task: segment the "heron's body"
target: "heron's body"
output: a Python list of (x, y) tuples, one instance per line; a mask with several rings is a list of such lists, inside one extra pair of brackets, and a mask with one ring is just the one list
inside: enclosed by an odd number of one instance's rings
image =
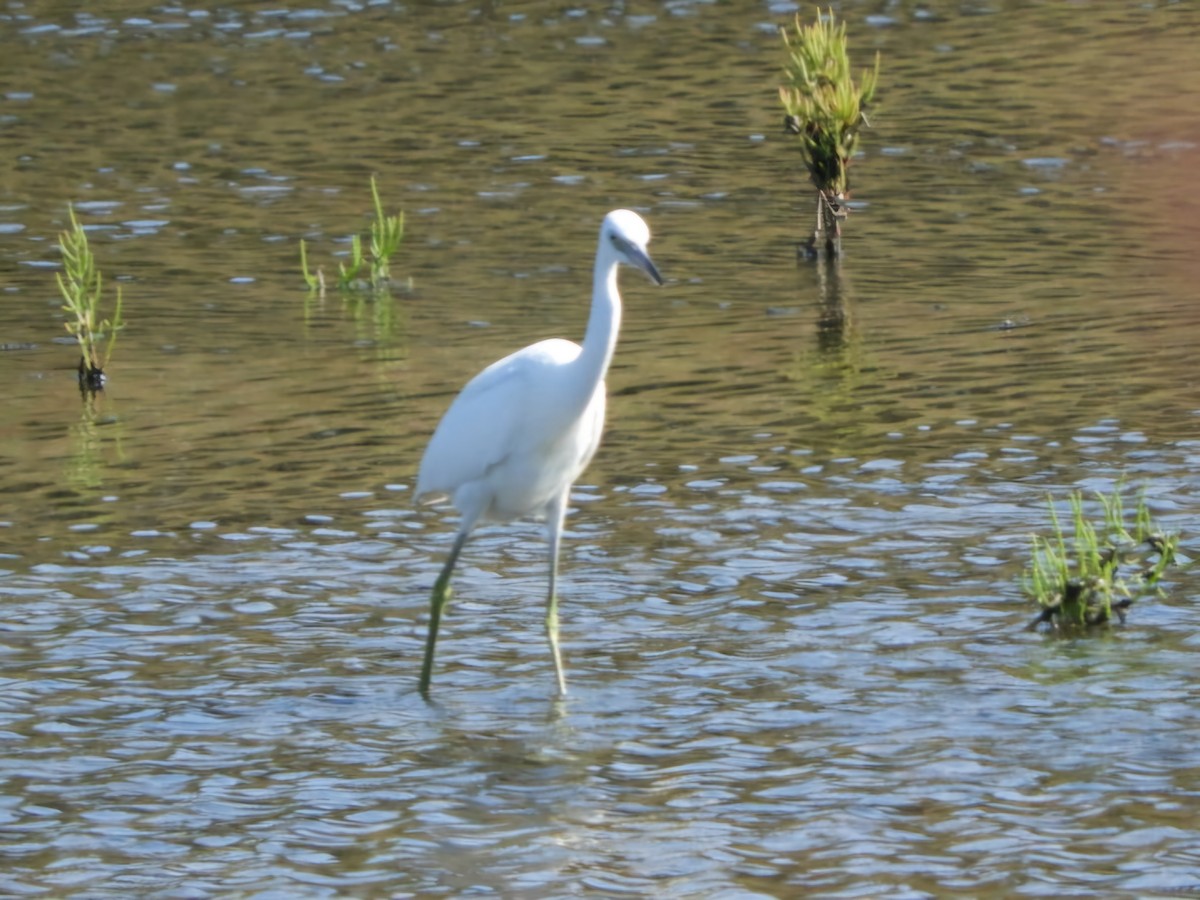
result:
[[(579, 345), (559, 338), (536, 343), (488, 366), (467, 384), (440, 422), (426, 450), (419, 472), (416, 498), (423, 503), (449, 498), (464, 517), (482, 521), (505, 521), (528, 516), (543, 517), (585, 469), (599, 445), (607, 400), (604, 381), (583, 397), (566, 376), (582, 351)], [(510, 411), (504, 416), (491, 415), (497, 408)], [(469, 455), (457, 451), (465, 446), (474, 449)], [(564, 489), (563, 476), (570, 476)]]
[(480, 372), (462, 390), (445, 413), (427, 447), (419, 469), (416, 496), (421, 503), (450, 499), (463, 517), (451, 553), (433, 589), (430, 621), (420, 687), (427, 694), (441, 613), (449, 597), (449, 582), (453, 567), (470, 531), (480, 521), (507, 521), (527, 515), (546, 519), (550, 561), (546, 622), (560, 693), (566, 692), (558, 640), (556, 585), (558, 547), (571, 486), (587, 466), (601, 441), (606, 405), (605, 376), (615, 350), (622, 312), (616, 273), (620, 262), (639, 266), (660, 285), (662, 281), (645, 251), (650, 232), (639, 216), (625, 209), (609, 213), (602, 224), (594, 272), (592, 308), (582, 346), (560, 338), (540, 341), (497, 361)]

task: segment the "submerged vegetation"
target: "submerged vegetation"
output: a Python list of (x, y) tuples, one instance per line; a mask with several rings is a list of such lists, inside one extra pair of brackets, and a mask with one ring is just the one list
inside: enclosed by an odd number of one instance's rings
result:
[(1095, 526), (1085, 514), (1083, 496), (1077, 491), (1069, 499), (1072, 516), (1069, 541), (1052, 502), (1050, 512), (1054, 535), (1050, 538), (1032, 537), (1032, 562), (1023, 577), (1023, 588), (1043, 609), (1029, 626), (1031, 630), (1046, 622), (1060, 633), (1074, 633), (1111, 622), (1114, 616), (1123, 623), (1126, 611), (1138, 597), (1155, 592), (1166, 569), (1175, 562), (1178, 536), (1163, 533), (1152, 520), (1143, 497), (1139, 497), (1131, 529), (1127, 527), (1119, 488), (1109, 497), (1097, 495), (1104, 514), (1102, 522)]
[(831, 9), (810, 25), (804, 25), (797, 15), (793, 32), (780, 29), (788, 55), (786, 67), (786, 83), (779, 88), (779, 96), (785, 111), (785, 127), (799, 138), (802, 157), (817, 193), (816, 226), (806, 246), (809, 255), (840, 256), (840, 222), (846, 216), (844, 203), (849, 187), (847, 170), (857, 147), (860, 129), (867, 124), (866, 109), (874, 96), (878, 80), (880, 58), (877, 52), (873, 68), (863, 70), (859, 82), (855, 83), (848, 55), (845, 22), (838, 23)]
[[(350, 261), (338, 263), (337, 289), (341, 292), (369, 291), (378, 294), (386, 292), (391, 285), (390, 261), (398, 250), (404, 235), (404, 211), (394, 215), (385, 214), (376, 181), (373, 176), (370, 181), (375, 216), (371, 222), (369, 238), (369, 259), (364, 253), (362, 236), (358, 234), (351, 235)], [(325, 280), (323, 271), (319, 267), (314, 274), (309, 268), (306, 245), (303, 238), (300, 242), (300, 255), (302, 275), (310, 291), (325, 293)], [(364, 278), (364, 268), (369, 271)]]
[[(102, 319), (101, 307), (103, 299), (102, 276), (96, 265), (85, 231), (76, 218), (73, 207), (69, 206), (70, 228), (60, 234), (59, 245), (63, 261), (63, 271), (56, 274), (57, 283), (65, 302), (63, 309), (72, 316), (65, 323), (66, 330), (76, 338), (81, 352), (78, 373), (80, 388), (86, 392), (102, 390), (105, 379), (104, 370), (111, 356), (117, 334), (124, 325), (122, 318), (122, 292), (118, 285), (112, 316)], [(103, 354), (99, 349), (102, 342), (104, 346)]]

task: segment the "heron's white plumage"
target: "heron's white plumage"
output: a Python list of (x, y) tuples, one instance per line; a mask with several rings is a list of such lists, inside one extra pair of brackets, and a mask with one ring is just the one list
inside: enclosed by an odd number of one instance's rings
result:
[(458, 395), (436, 429), (420, 465), (416, 494), (420, 503), (451, 499), (463, 515), (485, 520), (505, 521), (524, 516), (545, 516), (546, 506), (562, 492), (564, 478), (569, 486), (581, 474), (598, 447), (604, 419), (605, 387), (601, 381), (580, 410), (570, 382), (570, 367), (580, 355), (581, 346), (565, 339), (549, 339), (524, 348), (490, 365), (474, 377)]
[(570, 488), (589, 463), (600, 442), (606, 407), (605, 377), (615, 349), (623, 309), (617, 287), (617, 269), (621, 262), (640, 268), (658, 284), (663, 283), (647, 253), (650, 231), (640, 216), (630, 210), (616, 210), (605, 216), (600, 231), (593, 276), (593, 298), (583, 345), (560, 339), (542, 340), (483, 368), (459, 393), (439, 423), (421, 460), (415, 494), (421, 503), (450, 499), (463, 517), (450, 555), (434, 587), (420, 690), (427, 693), (441, 612), (449, 596), (449, 581), (457, 556), (475, 523), (482, 520), (504, 521), (523, 516), (545, 517), (550, 550), (550, 572), (546, 622), (560, 693), (566, 693), (559, 649), (556, 596), (557, 551)]

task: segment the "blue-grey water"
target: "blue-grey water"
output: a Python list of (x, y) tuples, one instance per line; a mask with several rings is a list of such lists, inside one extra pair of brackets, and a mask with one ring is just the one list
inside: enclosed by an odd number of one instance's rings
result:
[[(312, 7), (111, 4), (101, 15), (33, 1), (0, 6), (0, 266), (0, 895), (40, 897), (698, 897), (1175, 896), (1200, 891), (1196, 573), (1181, 567), (1116, 628), (1068, 641), (1024, 630), (1036, 611), (1019, 586), (1030, 542), (1073, 491), (1138, 494), (1193, 558), (1200, 501), (1200, 305), (1199, 11), (1184, 3), (842, 3), (856, 61), (882, 53), (880, 100), (852, 169), (853, 201), (840, 266), (796, 262), (813, 208), (775, 96), (783, 56), (776, 28), (813, 6), (671, 2), (606, 5), (329, 3)], [(410, 496), (422, 447), (453, 394), (482, 365), (538, 337), (582, 335), (597, 224), (616, 205), (645, 214), (665, 288), (625, 273), (625, 326), (612, 373), (606, 442), (573, 496), (559, 590), (570, 697), (558, 703), (542, 628), (546, 549), (536, 522), (480, 528), (461, 559), (428, 704), (415, 692), (429, 593), (456, 524), (452, 509), (414, 510)], [(122, 285), (126, 319), (101, 396), (81, 401), (54, 279), (68, 202), (86, 226), (108, 286)], [(299, 273), (299, 239), (329, 279), (369, 217), (371, 174), (408, 225), (391, 300), (307, 294)]]

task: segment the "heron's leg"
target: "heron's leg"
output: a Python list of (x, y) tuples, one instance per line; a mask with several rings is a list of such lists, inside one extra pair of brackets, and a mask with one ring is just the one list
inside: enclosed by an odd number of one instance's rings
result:
[(563, 525), (567, 497), (565, 491), (563, 497), (553, 504), (547, 515), (547, 531), (549, 547), (549, 586), (545, 620), (548, 640), (553, 658), (557, 680), (559, 695), (564, 697), (567, 692), (559, 641), (559, 631), (556, 589), (559, 547)]
[(447, 560), (433, 588), (431, 600), (430, 616), (425, 651), (424, 661), (420, 677), (419, 688), (421, 694), (427, 697), (431, 678), (434, 653), (442, 612), (451, 594), (450, 587), (451, 574), (468, 535), (468, 530), (463, 529), (457, 535)]

